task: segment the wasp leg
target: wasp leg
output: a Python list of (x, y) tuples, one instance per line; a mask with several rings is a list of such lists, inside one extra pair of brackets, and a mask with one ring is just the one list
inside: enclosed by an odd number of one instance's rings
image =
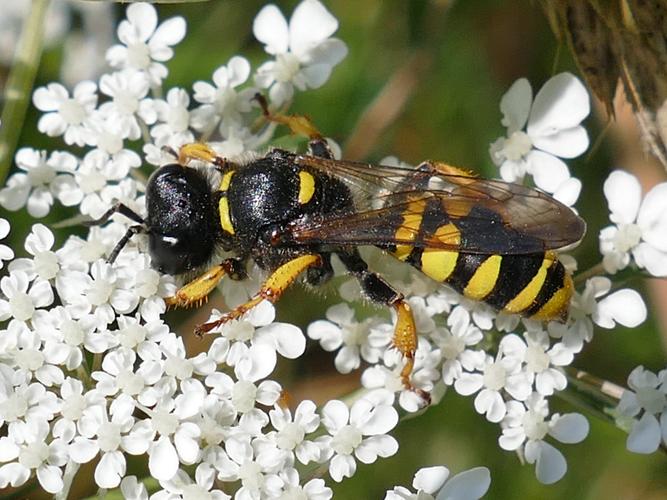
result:
[(186, 166), (193, 160), (199, 160), (209, 163), (222, 170), (226, 170), (235, 166), (235, 164), (227, 159), (217, 154), (208, 144), (196, 142), (194, 143), (188, 143), (181, 146), (180, 147), (176, 156), (180, 165)]
[(244, 262), (239, 259), (230, 258), (217, 265), (210, 268), (202, 274), (177, 290), (174, 296), (165, 298), (166, 305), (173, 307), (184, 307), (199, 306), (206, 300), (209, 293), (215, 288), (222, 278), (226, 275), (235, 280), (241, 280), (247, 277), (244, 266)]
[(287, 126), (293, 134), (303, 136), (309, 138), (309, 146), (313, 156), (329, 159), (333, 159), (333, 155), (327, 142), (317, 128), (308, 117), (301, 115), (288, 115), (280, 113), (273, 113), (269, 110), (267, 100), (262, 94), (257, 93), (254, 98), (259, 104), (266, 119), (273, 122)]
[(113, 263), (122, 249), (135, 234), (147, 232), (143, 218), (127, 206), (120, 202), (117, 202), (98, 219), (82, 223), (89, 227), (102, 225), (106, 223), (115, 213), (119, 213), (139, 224), (129, 227), (125, 234), (112, 250), (107, 259), (107, 263)]
[(409, 305), (404, 299), (403, 295), (396, 291), (383, 279), (375, 273), (369, 271), (366, 263), (355, 250), (354, 252), (342, 252), (338, 254), (344, 264), (351, 273), (357, 277), (364, 292), (373, 301), (393, 307), (397, 314), (397, 321), (392, 340), (393, 346), (403, 355), (405, 363), (400, 374), (402, 383), (406, 389), (414, 391), (422, 397), (426, 402), (430, 402), (430, 396), (427, 392), (417, 388), (411, 383), (410, 378), (414, 365), (414, 359), (417, 346), (417, 337), (414, 319)]
[(447, 176), (450, 182), (462, 186), (466, 186), (476, 182), (480, 179), (472, 172), (443, 162), (432, 160), (427, 160), (418, 165), (417, 171), (421, 173), (427, 173), (429, 177), (433, 175), (439, 174)]
[(264, 300), (275, 303), (285, 291), (296, 279), (302, 272), (312, 267), (321, 265), (322, 261), (321, 257), (316, 254), (307, 254), (295, 258), (277, 268), (267, 279), (263, 284), (259, 292), (247, 302), (224, 314), (217, 320), (199, 325), (195, 328), (195, 333), (200, 336), (221, 325), (231, 320), (238, 318), (257, 305)]

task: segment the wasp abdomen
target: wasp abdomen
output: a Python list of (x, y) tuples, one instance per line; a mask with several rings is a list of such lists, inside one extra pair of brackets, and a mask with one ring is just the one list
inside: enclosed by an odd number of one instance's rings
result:
[(446, 283), (463, 295), (469, 298), (482, 301), (501, 311), (518, 314), (540, 320), (561, 320), (565, 319), (573, 288), (571, 278), (554, 252), (526, 255), (490, 255), (463, 253), (441, 250), (427, 249), (422, 251), (419, 259), (410, 259), (409, 262), (428, 276), (438, 281)]

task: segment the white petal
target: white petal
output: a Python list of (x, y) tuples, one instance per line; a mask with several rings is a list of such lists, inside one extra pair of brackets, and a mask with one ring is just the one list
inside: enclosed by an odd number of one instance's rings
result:
[(646, 195), (641, 205), (637, 219), (637, 223), (641, 227), (643, 240), (649, 243), (658, 249), (667, 252), (667, 183), (661, 183), (649, 191)]
[[(130, 23), (133, 29), (134, 33), (138, 40), (145, 42), (154, 31), (157, 25), (157, 14), (155, 9), (152, 5), (145, 3), (136, 3), (127, 7), (126, 16), (129, 23), (120, 23), (128, 28)], [(121, 35), (120, 31), (123, 26), (119, 26), (119, 38)]]
[(41, 486), (42, 486), (44, 490), (50, 493), (57, 493), (61, 491), (63, 487), (62, 470), (58, 467), (44, 464), (37, 469), (37, 477)]
[(644, 413), (640, 420), (635, 423), (627, 439), (626, 446), (628, 450), (635, 453), (648, 454), (655, 452), (660, 444), (661, 436), (661, 431), (659, 423), (655, 416), (648, 413)]
[(553, 484), (562, 478), (567, 470), (567, 464), (564, 457), (561, 452), (546, 442), (540, 441), (532, 441), (526, 444), (525, 452), (526, 460), (530, 463), (536, 463), (536, 476), (539, 481), (544, 484)]
[(436, 496), (436, 500), (476, 500), (482, 498), (489, 489), (491, 481), (490, 472), (488, 468), (484, 467), (477, 467), (472, 469), (460, 472), (447, 481), (444, 487)]
[(627, 224), (633, 223), (637, 217), (641, 199), (641, 187), (636, 177), (622, 170), (616, 170), (610, 174), (604, 184), (604, 193), (607, 200), (611, 214), (609, 219), (613, 222)]
[(553, 193), (554, 198), (567, 206), (573, 206), (577, 201), (581, 192), (582, 187), (582, 183), (578, 178), (570, 177), (557, 188)]
[(426, 467), (419, 470), (415, 475), (412, 485), (416, 490), (421, 490), (431, 495), (441, 488), (449, 476), (449, 470), (443, 466), (434, 466), (432, 467)]
[(277, 54), (286, 53), (288, 50), (289, 39), (287, 22), (280, 10), (274, 5), (268, 5), (260, 10), (253, 23), (253, 33), (258, 40), (266, 45), (265, 50), (270, 54)]
[(583, 415), (576, 413), (570, 413), (559, 417), (552, 425), (549, 431), (549, 434), (559, 441), (563, 443), (571, 444), (578, 443), (584, 440), (588, 434), (590, 427), (588, 421)]
[(483, 385), (483, 377), (481, 374), (477, 374), (463, 373), (455, 382), (454, 387), (456, 392), (464, 396), (470, 395), (474, 393), (480, 389)]
[(176, 450), (170, 440), (165, 437), (160, 437), (158, 441), (153, 446), (150, 452), (149, 459), (149, 469), (152, 476), (159, 480), (169, 480), (177, 473), (179, 461)]
[(103, 453), (100, 461), (97, 466), (94, 473), (95, 481), (100, 488), (114, 488), (119, 485), (126, 471), (126, 462), (123, 454), (119, 451)]
[(344, 477), (350, 477), (356, 472), (356, 463), (353, 457), (349, 455), (344, 456), (342, 455), (336, 455), (331, 461), (329, 465), (329, 473), (333, 480), (340, 483)]
[(605, 315), (609, 315), (618, 323), (627, 327), (633, 328), (644, 322), (647, 316), (647, 311), (645, 303), (639, 294), (635, 290), (629, 289), (622, 289), (611, 294), (600, 301), (598, 307), (601, 316)]
[(387, 435), (376, 435), (363, 440), (361, 444), (355, 449), (355, 455), (362, 463), (372, 463), (376, 460), (378, 456), (385, 458), (394, 455), (398, 451), (399, 445), (394, 437)]
[[(153, 49), (165, 46), (172, 46), (179, 43), (184, 37), (186, 33), (186, 23), (183, 17), (177, 16), (178, 17), (173, 17), (161, 23), (151, 38), (149, 44), (152, 50)], [(156, 57), (155, 54), (151, 54), (155, 59), (163, 62), (165, 59)]]
[(585, 87), (580, 80), (570, 73), (561, 73), (548, 80), (536, 95), (529, 118), (527, 131), (531, 138), (538, 136), (548, 136), (558, 131), (576, 127), (590, 114), (590, 100)]
[(632, 250), (632, 254), (638, 266), (644, 268), (652, 275), (658, 277), (663, 277), (667, 276), (667, 251), (660, 250), (648, 243), (641, 243)]
[(274, 323), (264, 327), (260, 330), (258, 330), (257, 335), (261, 334), (263, 338), (272, 339), (274, 348), (283, 356), (289, 359), (296, 359), (304, 353), (305, 349), (306, 341), (305, 337), (300, 329), (293, 325), (285, 323)]
[(502, 420), (506, 413), (506, 405), (499, 392), (491, 390), (484, 389), (475, 397), (474, 404), (475, 408), (478, 413), (486, 415), (487, 420), (496, 423)]
[(333, 34), (338, 29), (338, 20), (317, 0), (304, 0), (295, 9), (290, 20), (289, 29), (289, 40), (290, 50), (298, 56), (302, 55), (313, 47)]
[(533, 150), (526, 156), (526, 162), (528, 165), (528, 171), (533, 175), (536, 186), (547, 192), (552, 193), (558, 189), (566, 180), (570, 178), (570, 173), (566, 164), (562, 160), (550, 154), (540, 151)]
[(534, 147), (563, 158), (574, 158), (585, 152), (589, 145), (589, 140), (587, 132), (584, 127), (581, 126), (558, 131), (549, 135), (530, 136), (532, 140)]
[(349, 415), (349, 409), (342, 401), (336, 400), (331, 400), (322, 408), (322, 422), (330, 433), (334, 433), (348, 423)]
[(514, 132), (522, 129), (526, 123), (531, 108), (532, 100), (532, 89), (529, 82), (526, 78), (521, 78), (514, 82), (508, 91), (502, 97), (500, 103), (500, 109), (503, 115), (502, 123), (508, 130), (508, 136)]
[(99, 451), (99, 447), (95, 441), (78, 436), (69, 447), (69, 454), (71, 459), (75, 462), (81, 464), (89, 462), (96, 456)]
[(321, 87), (328, 79), (333, 68), (328, 64), (324, 63), (319, 64), (314, 64), (303, 68), (301, 72), (305, 78), (307, 86), (314, 89)]

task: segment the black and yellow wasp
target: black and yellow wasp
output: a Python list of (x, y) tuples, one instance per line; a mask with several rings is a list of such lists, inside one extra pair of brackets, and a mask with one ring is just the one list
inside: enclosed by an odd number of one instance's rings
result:
[[(375, 245), (471, 299), (483, 301), (499, 310), (541, 320), (565, 320), (573, 288), (572, 279), (553, 251), (581, 240), (586, 226), (570, 209), (544, 193), (520, 185), (479, 178), (442, 162), (426, 161), (414, 169), (335, 160), (325, 140), (306, 117), (271, 114), (262, 98), (258, 98), (268, 119), (289, 126), (293, 132), (309, 136), (310, 154), (298, 154), (276, 148), (242, 165), (221, 157), (203, 143), (186, 144), (178, 152), (178, 162), (163, 166), (152, 174), (146, 188), (147, 220), (119, 203), (93, 224), (102, 224), (116, 211), (136, 221), (108, 258), (113, 261), (124, 245), (135, 233), (147, 233), (153, 267), (170, 274), (190, 274), (204, 268), (204, 272), (178, 290), (168, 304), (183, 307), (201, 303), (225, 275), (234, 280), (246, 279), (246, 264), (251, 259), (270, 274), (255, 297), (217, 320), (197, 326), (200, 335), (238, 317), (263, 300), (274, 301), (304, 272), (307, 284), (319, 285), (332, 277), (331, 256), (335, 253), (352, 275), (356, 277), (369, 300), (392, 306), (398, 314), (393, 344), (406, 357), (401, 379), (408, 388), (417, 341), (413, 317), (405, 298), (378, 274), (371, 272), (357, 250), (362, 245)], [(189, 166), (193, 159), (206, 162), (208, 167)], [(234, 257), (220, 258), (221, 251), (229, 252)]]

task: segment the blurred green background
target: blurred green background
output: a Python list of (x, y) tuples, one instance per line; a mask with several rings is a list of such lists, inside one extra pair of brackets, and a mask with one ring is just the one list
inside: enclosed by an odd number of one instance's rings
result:
[[(537, 3), (524, 1), (329, 0), (325, 3), (341, 24), (336, 36), (347, 42), (349, 53), (323, 88), (298, 94), (291, 111), (309, 115), (324, 133), (340, 142), (350, 159), (378, 160), (390, 154), (414, 164), (426, 158), (440, 159), (476, 170), (486, 176), (498, 176), (488, 154), (488, 144), (504, 133), (499, 108), (500, 97), (517, 77), (528, 77), (535, 91), (555, 72), (577, 71), (566, 48), (559, 47)], [(667, 499), (667, 456), (660, 452), (645, 457), (625, 451), (626, 435), (608, 423), (592, 417), (590, 437), (579, 445), (556, 445), (567, 457), (569, 472), (557, 485), (543, 486), (535, 480), (533, 466), (521, 466), (517, 457), (498, 448), (499, 427), (489, 423), (473, 409), (472, 398), (463, 398), (450, 391), (440, 404), (419, 417), (402, 422), (394, 434), (401, 444), (397, 455), (368, 466), (360, 464), (357, 475), (341, 484), (330, 483), (337, 498), (383, 498), (385, 490), (399, 484), (410, 486), (414, 472), (420, 467), (444, 464), (454, 473), (480, 464), (488, 467), (493, 477), (488, 499)], [(189, 89), (196, 80), (210, 80), (213, 71), (236, 54), (244, 55), (256, 66), (268, 58), (252, 34), (252, 19), (265, 3), (255, 0), (213, 0), (209, 2), (158, 6), (161, 20), (179, 14), (188, 20), (188, 35), (176, 49), (164, 87), (181, 86)], [(642, 328), (600, 331), (573, 365), (623, 386), (630, 370), (640, 364), (655, 371), (665, 367), (665, 334), (653, 312)], [(569, 162), (573, 174), (585, 184), (577, 207), (589, 224), (588, 236), (575, 254), (583, 270), (598, 262), (597, 233), (609, 221), (601, 185), (612, 168), (622, 167), (627, 153), (613, 131), (601, 136), (607, 120), (598, 108), (586, 122), (593, 144), (599, 137), (602, 144), (589, 155)], [(307, 357), (281, 365), (285, 387), (300, 398), (340, 397), (358, 384), (359, 371), (345, 377), (334, 373), (332, 356), (309, 342)], [(279, 305), (279, 319), (302, 325), (322, 317), (324, 309), (337, 298), (294, 289)], [(37, 112), (31, 108), (19, 144), (51, 149), (62, 148), (60, 141), (48, 139), (36, 131)], [(36, 85), (58, 80), (63, 51), (59, 46), (46, 50)], [(15, 250), (35, 222), (24, 212), (10, 214), (13, 246)], [(667, 309), (660, 283), (648, 287), (639, 279), (629, 283), (645, 290), (650, 311)], [(664, 179), (664, 172), (647, 160), (645, 170), (649, 179)], [(60, 208), (45, 219), (48, 225), (72, 214)], [(552, 411), (568, 412), (578, 410), (553, 398)], [(276, 2), (288, 18), (297, 1)], [(76, 497), (95, 492), (83, 480)], [(123, 6), (114, 7), (115, 18), (122, 18)], [(379, 96), (386, 95), (391, 92), (379, 106), (373, 106)], [(632, 129), (632, 121), (620, 125)], [(309, 308), (298, 307), (307, 300)]]

